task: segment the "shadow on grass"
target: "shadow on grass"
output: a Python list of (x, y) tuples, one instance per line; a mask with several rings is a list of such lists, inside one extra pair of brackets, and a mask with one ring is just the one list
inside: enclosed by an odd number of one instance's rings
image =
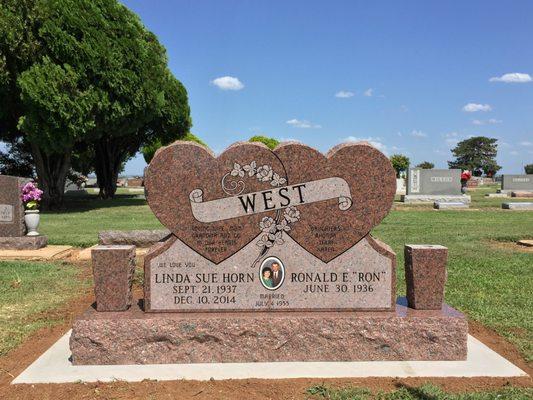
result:
[(89, 211), (99, 209), (134, 206), (142, 206), (147, 204), (146, 200), (143, 195), (127, 194), (119, 194), (111, 199), (102, 199), (95, 195), (88, 194), (88, 195), (65, 196), (64, 205), (64, 209), (60, 210), (47, 211), (43, 211), (44, 214), (59, 214)]

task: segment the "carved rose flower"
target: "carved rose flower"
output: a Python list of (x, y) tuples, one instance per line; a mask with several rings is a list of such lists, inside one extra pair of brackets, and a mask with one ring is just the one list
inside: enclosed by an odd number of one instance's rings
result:
[(273, 173), (273, 175), (271, 183), (272, 186), (281, 186), (286, 183), (286, 179), (282, 177), (278, 174), (277, 173)]
[(269, 217), (265, 217), (260, 221), (259, 225), (262, 231), (265, 232), (271, 232), (274, 227), (274, 231), (275, 229), (275, 222), (273, 218)]
[(271, 167), (267, 165), (263, 165), (263, 166), (258, 167), (256, 174), (258, 180), (265, 182), (269, 181), (272, 179), (273, 171)]
[(243, 168), (245, 172), (247, 172), (249, 177), (251, 177), (255, 175), (257, 170), (257, 166), (255, 161), (252, 161), (249, 165), (245, 165)]
[(231, 170), (231, 175), (234, 176), (244, 177), (245, 172), (241, 165), (235, 162), (233, 168), (232, 172)]
[(289, 206), (289, 207), (285, 209), (284, 216), (285, 220), (289, 223), (293, 223), (299, 220), (300, 218), (300, 212), (297, 208), (293, 206)]

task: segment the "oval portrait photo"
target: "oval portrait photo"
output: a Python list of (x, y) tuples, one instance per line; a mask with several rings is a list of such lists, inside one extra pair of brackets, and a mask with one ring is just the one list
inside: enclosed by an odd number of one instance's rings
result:
[(282, 284), (284, 280), (285, 272), (285, 268), (282, 262), (278, 258), (274, 257), (267, 257), (261, 264), (259, 273), (261, 282), (264, 287), (269, 290), (275, 290), (279, 288)]

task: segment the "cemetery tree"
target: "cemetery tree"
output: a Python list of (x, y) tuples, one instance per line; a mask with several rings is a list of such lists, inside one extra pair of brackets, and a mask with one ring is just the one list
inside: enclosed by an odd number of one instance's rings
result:
[(528, 174), (533, 174), (533, 164), (528, 164), (524, 166), (525, 173)]
[(266, 145), (269, 149), (273, 150), (279, 143), (280, 142), (276, 139), (267, 137), (265, 136), (257, 135), (252, 137), (248, 140), (251, 142), (260, 142)]
[(456, 159), (453, 161), (448, 161), (449, 168), (458, 168), (464, 170), (470, 170), (476, 176), (480, 176), (483, 172), (488, 176), (493, 176), (501, 167), (496, 163), (497, 147), (497, 139), (480, 136), (463, 140), (457, 144), (455, 148), (451, 150)]
[(203, 141), (193, 134), (189, 132), (184, 136), (171, 141), (167, 143), (162, 143), (160, 137), (150, 144), (144, 145), (141, 149), (145, 162), (149, 164), (158, 149), (169, 144), (170, 144), (176, 140), (186, 141), (190, 141), (195, 142), (206, 147), (209, 147)]
[[(147, 70), (137, 74), (138, 82), (124, 89), (129, 91), (134, 96), (136, 92), (140, 97), (135, 101), (135, 105), (129, 104), (128, 94), (121, 97), (121, 104), (117, 106), (129, 111), (122, 117), (117, 118), (115, 128), (104, 131), (95, 144), (95, 168), (101, 197), (106, 198), (113, 197), (116, 191), (116, 184), (118, 176), (126, 161), (147, 145), (149, 146), (153, 144), (166, 145), (184, 136), (191, 126), (190, 111), (188, 104), (187, 93), (182, 84), (167, 71), (163, 71), (164, 76), (161, 86), (154, 86), (155, 73)], [(137, 93), (142, 81), (148, 83), (146, 89), (139, 89), (145, 93)], [(145, 66), (150, 62), (144, 61)]]
[(135, 15), (115, 0), (88, 2), (81, 0), (51, 0), (47, 1), (23, 0), (4, 0), (0, 9), (0, 139), (10, 143), (20, 138), (31, 150), (39, 182), (43, 191), (43, 207), (57, 206), (62, 203), (65, 180), (71, 166), (71, 153), (77, 146), (94, 148), (94, 168), (98, 175), (104, 197), (113, 196), (116, 183), (112, 181), (128, 157), (136, 153), (142, 144), (175, 129), (187, 132), (191, 124), (185, 88), (169, 73), (165, 51), (151, 32), (147, 31)]
[(21, 140), (18, 139), (10, 143), (7, 143), (7, 147), (5, 151), (0, 151), (0, 174), (7, 175), (25, 177), (35, 179), (35, 169), (29, 146)]
[(434, 167), (434, 163), (428, 162), (429, 161), (424, 161), (416, 166), (417, 168), (426, 169), (433, 169)]
[(404, 172), (409, 168), (410, 162), (409, 158), (407, 156), (399, 154), (395, 154), (390, 157), (390, 160), (392, 164), (392, 165), (396, 172), (396, 177), (399, 178), (402, 172)]

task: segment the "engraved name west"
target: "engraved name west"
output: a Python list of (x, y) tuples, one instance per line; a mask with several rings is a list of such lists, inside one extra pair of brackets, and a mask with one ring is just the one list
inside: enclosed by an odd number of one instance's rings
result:
[(290, 185), (272, 189), (223, 198), (203, 202), (203, 189), (194, 189), (189, 196), (193, 215), (198, 221), (206, 223), (224, 220), (276, 210), (298, 205), (312, 203), (334, 199), (338, 199), (338, 208), (344, 211), (352, 206), (352, 200), (348, 184), (344, 179), (337, 177), (323, 179)]

